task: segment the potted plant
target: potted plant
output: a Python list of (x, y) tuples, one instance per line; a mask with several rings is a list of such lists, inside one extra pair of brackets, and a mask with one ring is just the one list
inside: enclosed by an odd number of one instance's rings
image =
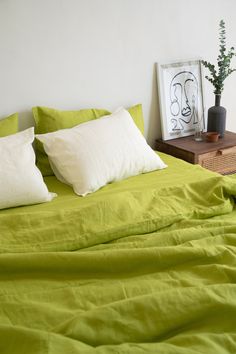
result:
[(222, 19), (219, 24), (219, 54), (217, 60), (217, 67), (209, 62), (202, 60), (202, 64), (210, 70), (210, 76), (204, 76), (214, 86), (215, 102), (215, 106), (209, 108), (208, 113), (208, 120), (207, 131), (215, 131), (219, 133), (221, 138), (224, 136), (225, 129), (226, 115), (226, 109), (220, 105), (221, 95), (223, 91), (224, 87), (224, 82), (227, 77), (236, 70), (230, 67), (232, 59), (236, 54), (233, 46), (227, 52), (226, 47), (226, 38), (225, 23)]

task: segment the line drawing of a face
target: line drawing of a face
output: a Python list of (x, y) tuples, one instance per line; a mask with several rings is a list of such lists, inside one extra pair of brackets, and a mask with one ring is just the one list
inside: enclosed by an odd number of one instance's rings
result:
[(172, 131), (179, 131), (187, 129), (194, 124), (198, 123), (197, 111), (198, 103), (198, 82), (195, 75), (190, 71), (184, 70), (174, 75), (170, 83), (170, 88), (169, 92), (170, 100), (170, 107), (171, 119), (170, 119)]

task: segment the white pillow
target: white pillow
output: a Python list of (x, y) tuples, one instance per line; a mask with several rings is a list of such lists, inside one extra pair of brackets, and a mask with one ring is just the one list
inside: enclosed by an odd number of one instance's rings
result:
[(22, 132), (12, 135), (6, 137), (0, 138), (0, 154), (1, 158), (0, 163), (0, 209), (24, 205), (33, 204), (51, 201), (55, 195), (54, 193), (49, 193), (41, 174), (35, 164), (35, 154), (32, 145), (34, 138), (34, 128), (30, 128)]
[(160, 158), (147, 144), (145, 139), (136, 126), (128, 111), (123, 108), (121, 108), (114, 113), (89, 122), (83, 123), (73, 128), (60, 130), (50, 133), (35, 136), (44, 144), (44, 148), (49, 157), (49, 161), (56, 176), (59, 180), (73, 186), (75, 193), (82, 196), (95, 191), (110, 182), (121, 180), (128, 177), (155, 170), (167, 167)]

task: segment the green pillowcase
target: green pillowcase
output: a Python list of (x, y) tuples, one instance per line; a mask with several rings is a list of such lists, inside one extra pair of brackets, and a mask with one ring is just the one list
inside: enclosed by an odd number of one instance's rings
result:
[(2, 137), (14, 134), (18, 132), (18, 114), (16, 113), (11, 115), (6, 118), (0, 120), (0, 137)]
[[(55, 131), (62, 129), (71, 128), (82, 123), (95, 119), (102, 117), (102, 116), (111, 114), (111, 112), (103, 109), (85, 109), (77, 111), (63, 111), (45, 107), (33, 107), (32, 109), (36, 125), (35, 130), (35, 134), (43, 134)], [(43, 175), (46, 176), (53, 175), (53, 172), (50, 166), (47, 155), (44, 151), (43, 144), (36, 139), (36, 147), (37, 165)], [(142, 133), (144, 133), (144, 123), (142, 110), (142, 106), (143, 105), (139, 104), (128, 109), (135, 123)]]
[(129, 108), (128, 109), (128, 110), (134, 121), (136, 125), (144, 136), (144, 121), (142, 107), (141, 103), (136, 105)]

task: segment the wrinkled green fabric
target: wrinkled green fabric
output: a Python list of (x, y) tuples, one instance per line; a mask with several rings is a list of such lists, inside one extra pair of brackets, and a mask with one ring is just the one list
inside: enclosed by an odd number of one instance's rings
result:
[(234, 197), (236, 193), (236, 179), (224, 177), (165, 155), (160, 155), (169, 166), (167, 169), (131, 178), (124, 181), (108, 185), (97, 192), (84, 198), (76, 196), (71, 188), (57, 181), (53, 176), (45, 179), (50, 190), (59, 194), (52, 202), (39, 205), (1, 210), (0, 216), (0, 354), (15, 354), (141, 353), (190, 354), (202, 353), (213, 354), (236, 353), (236, 212), (234, 208)]

